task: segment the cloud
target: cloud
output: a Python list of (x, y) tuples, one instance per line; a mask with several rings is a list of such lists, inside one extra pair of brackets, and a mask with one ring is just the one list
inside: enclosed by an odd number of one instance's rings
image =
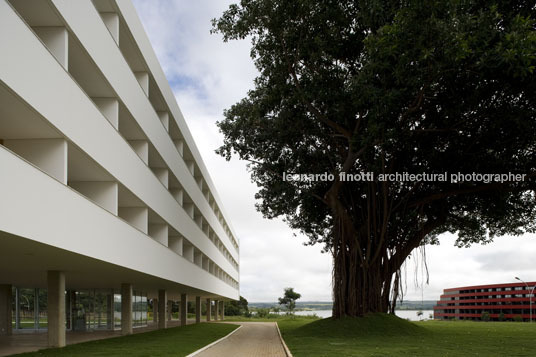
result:
[(249, 41), (236, 41), (224, 43), (220, 34), (210, 34), (212, 19), (220, 16), (231, 2), (202, 0), (197, 1), (133, 1), (136, 7), (166, 75), (177, 96), (181, 107), (187, 107), (189, 103), (194, 103), (193, 114), (197, 115), (202, 113), (221, 116), (222, 110), (243, 97), (252, 86), (252, 80), (258, 72), (249, 57)]
[(440, 239), (441, 243), (439, 246), (430, 246), (426, 248), (426, 252), (430, 277), (430, 284), (424, 286), (424, 292), (413, 283), (415, 267), (413, 262), (408, 263), (408, 299), (419, 300), (423, 295), (425, 300), (437, 300), (443, 289), (455, 287), (501, 283), (515, 282), (514, 277), (518, 276), (527, 281), (536, 281), (536, 268), (533, 257), (536, 249), (536, 235), (529, 234), (519, 237), (496, 237), (493, 243), (482, 245), (474, 245), (469, 248), (459, 248), (454, 246), (455, 236), (451, 234), (443, 234)]
[[(497, 273), (508, 272), (510, 271), (522, 273), (526, 272), (529, 273), (534, 272), (535, 264), (534, 256), (531, 254), (523, 254), (520, 250), (518, 244), (511, 244), (498, 251), (494, 251), (476, 256), (475, 260), (481, 264), (481, 269), (488, 272)], [(511, 238), (512, 243), (518, 243), (519, 239)], [(530, 252), (529, 244), (522, 244), (526, 245)]]
[[(286, 287), (293, 287), (302, 294), (302, 300), (331, 300), (331, 259), (329, 255), (320, 253), (320, 247), (303, 247), (304, 237), (293, 237), (291, 230), (281, 220), (266, 220), (254, 209), (256, 186), (251, 182), (244, 163), (236, 160), (227, 162), (213, 151), (222, 144), (222, 138), (215, 123), (223, 118), (223, 111), (244, 97), (251, 88), (257, 72), (249, 56), (251, 43), (247, 40), (223, 43), (220, 34), (210, 35), (211, 19), (219, 17), (231, 2), (204, 0), (191, 1), (183, 0), (172, 1), (134, 0), (134, 4), (176, 97), (227, 213), (240, 241), (241, 294), (251, 301), (276, 301)], [(427, 247), (426, 251), (430, 281), (429, 285), (422, 284), (424, 275), (420, 265), (415, 267), (416, 255), (407, 263), (406, 276), (407, 285), (406, 300), (436, 300), (445, 288), (480, 284), (510, 282), (517, 275), (526, 280), (536, 280), (536, 270), (533, 264), (536, 242), (534, 236), (497, 238), (494, 244), (463, 249), (452, 246), (456, 237), (446, 234), (441, 237), (441, 246)]]

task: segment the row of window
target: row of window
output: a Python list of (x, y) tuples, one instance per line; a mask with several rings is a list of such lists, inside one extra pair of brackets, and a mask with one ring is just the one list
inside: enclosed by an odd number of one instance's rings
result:
[(486, 295), (472, 296), (460, 297), (459, 300), (476, 300), (480, 299), (509, 298), (513, 298), (520, 297), (518, 298), (527, 297), (531, 294), (503, 294), (501, 295)]
[(491, 308), (486, 310), (480, 309), (467, 309), (459, 310), (449, 309), (439, 310), (435, 310), (435, 313), (440, 314), (480, 314), (484, 311), (491, 313), (518, 314), (529, 314), (531, 309), (506, 309), (508, 308), (495, 309)]
[(497, 301), (487, 302), (467, 303), (455, 303), (443, 304), (437, 306), (479, 306), (500, 305), (522, 305), (527, 304), (528, 300), (524, 301)]
[(476, 289), (462, 290), (457, 293), (461, 294), (472, 293), (489, 292), (510, 291), (517, 291), (524, 290), (527, 288), (523, 286), (516, 286), (514, 287), (504, 287), (488, 288)]
[[(469, 290), (464, 290), (448, 294), (446, 293), (441, 296), (440, 300), (444, 301), (447, 300), (453, 300), (476, 299), (486, 299), (490, 298), (511, 297), (521, 297), (528, 296), (528, 294), (508, 294), (505, 292), (518, 291), (525, 291), (527, 290), (523, 287), (508, 288), (485, 289)], [(489, 295), (482, 295), (482, 293), (488, 293), (491, 292), (499, 292), (503, 294)], [(448, 295), (454, 295), (452, 294), (461, 295), (466, 295), (462, 296), (449, 297)]]

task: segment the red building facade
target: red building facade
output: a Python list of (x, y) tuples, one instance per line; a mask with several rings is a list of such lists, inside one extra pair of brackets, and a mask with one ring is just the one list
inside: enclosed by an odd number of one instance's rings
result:
[(445, 289), (434, 307), (434, 319), (446, 320), (451, 318), (462, 320), (481, 320), (483, 313), (488, 312), (491, 321), (522, 319), (527, 322), (530, 318), (530, 299), (532, 299), (532, 319), (536, 320), (535, 311), (535, 299), (534, 294), (529, 298), (531, 291), (536, 284), (536, 282), (528, 282), (529, 289), (523, 282), (513, 283), (485, 285), (462, 287)]

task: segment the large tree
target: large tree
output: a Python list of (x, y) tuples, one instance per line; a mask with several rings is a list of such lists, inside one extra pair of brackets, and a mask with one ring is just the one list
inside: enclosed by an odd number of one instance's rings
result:
[[(535, 7), (533, 1), (445, 0), (440, 1), (338, 0), (242, 0), (239, 5), (233, 5), (213, 22), (213, 30), (222, 34), (225, 41), (248, 38), (252, 40), (251, 55), (260, 73), (247, 97), (227, 110), (219, 126), (225, 137), (219, 153), (229, 159), (235, 154), (249, 162), (252, 178), (258, 186), (258, 209), (268, 218), (283, 216), (290, 226), (306, 234), (311, 244), (320, 243), (333, 254), (333, 316), (360, 316), (368, 312), (393, 312), (400, 282), (400, 269), (409, 254), (420, 245), (438, 242), (437, 235), (446, 231), (457, 233), (459, 246), (491, 241), (494, 236), (534, 231), (536, 219), (534, 180), (536, 169), (536, 84), (534, 70), (536, 63)], [(451, 180), (450, 173), (525, 173), (524, 181)], [(395, 178), (380, 180), (380, 174), (405, 173), (448, 174), (447, 181)], [(325, 172), (333, 174), (333, 180), (298, 181), (286, 179), (283, 174), (321, 174)], [(339, 173), (357, 174), (374, 173), (374, 180), (342, 181)]]
[(229, 316), (231, 316), (248, 315), (249, 313), (248, 302), (244, 297), (240, 296), (238, 301), (234, 300), (228, 301), (225, 302), (225, 314)]
[(294, 310), (296, 305), (296, 300), (300, 299), (302, 295), (296, 292), (295, 292), (293, 288), (289, 287), (284, 289), (284, 296), (279, 298), (278, 297), (279, 305), (285, 305), (289, 313), (293, 313)]

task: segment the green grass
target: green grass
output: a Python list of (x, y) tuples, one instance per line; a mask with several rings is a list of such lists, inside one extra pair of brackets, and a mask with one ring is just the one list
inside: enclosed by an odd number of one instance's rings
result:
[(375, 314), (364, 318), (333, 320), (329, 319), (315, 320), (298, 318), (277, 320), (279, 327), (286, 343), (295, 357), (306, 356), (502, 356), (536, 356), (536, 324), (507, 322), (437, 321), (418, 322), (414, 323), (390, 315)]
[[(536, 324), (508, 322), (438, 321), (410, 322), (390, 315), (375, 314), (364, 318), (335, 320), (298, 316), (292, 317), (264, 318), (226, 317), (225, 321), (277, 321), (286, 343), (295, 357), (306, 356), (481, 356), (536, 356)], [(23, 355), (33, 356), (184, 356), (231, 332), (238, 326), (229, 324), (197, 324), (104, 340), (95, 341), (74, 345), (61, 349), (49, 349)]]
[(237, 325), (225, 324), (208, 324), (204, 323), (184, 326), (113, 338), (103, 340), (93, 341), (72, 345), (59, 349), (47, 349), (36, 352), (22, 354), (17, 356), (126, 356), (130, 357), (141, 356), (185, 356), (226, 335), (238, 327)]

